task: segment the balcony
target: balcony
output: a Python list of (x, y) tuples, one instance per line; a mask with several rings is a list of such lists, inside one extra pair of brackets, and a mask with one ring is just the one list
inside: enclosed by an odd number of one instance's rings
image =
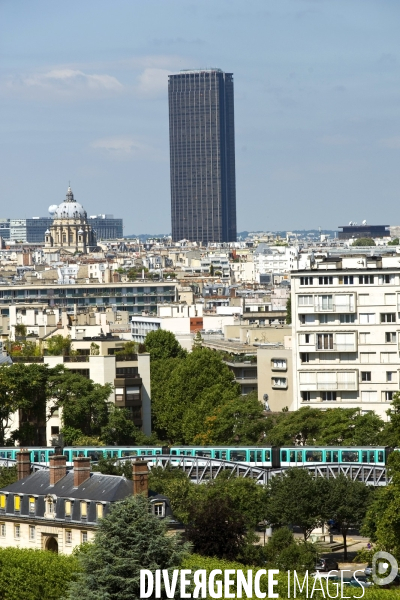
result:
[(63, 358), (63, 362), (66, 363), (73, 363), (78, 362), (82, 363), (85, 362), (89, 362), (89, 355), (79, 355), (77, 356), (64, 356)]

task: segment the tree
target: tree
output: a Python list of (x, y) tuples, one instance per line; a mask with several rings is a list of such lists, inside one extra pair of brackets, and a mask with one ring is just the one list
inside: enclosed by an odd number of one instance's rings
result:
[[(93, 543), (87, 547), (78, 556), (83, 572), (79, 574), (76, 583), (72, 583), (69, 600), (107, 600), (134, 600), (140, 598), (139, 575), (141, 569), (150, 569), (153, 573), (157, 569), (178, 569), (188, 550), (187, 545), (182, 545), (176, 536), (168, 536), (165, 523), (151, 514), (148, 500), (140, 495), (129, 497), (115, 504), (108, 515), (101, 520)], [(165, 590), (162, 590), (162, 598), (166, 597)]]
[(266, 520), (273, 526), (286, 526), (295, 525), (301, 528), (305, 542), (312, 531), (323, 522), (324, 514), (324, 504), (326, 492), (326, 480), (320, 478), (314, 479), (309, 472), (300, 468), (289, 468), (283, 475), (273, 477), (267, 487), (268, 501), (266, 513)]
[(107, 445), (118, 445), (122, 446), (127, 445), (134, 445), (144, 443), (146, 436), (134, 424), (127, 409), (119, 408), (112, 406), (108, 414), (108, 422), (101, 428), (101, 440)]
[(292, 532), (286, 527), (281, 527), (274, 532), (265, 548), (265, 552), (267, 561), (267, 568), (276, 568), (283, 571), (293, 570), (304, 571), (314, 569), (317, 556), (317, 552), (315, 546), (308, 542), (300, 542), (296, 541)]
[(308, 407), (303, 407), (298, 410), (293, 412), (283, 412), (277, 417), (274, 427), (268, 432), (267, 437), (268, 443), (275, 446), (294, 445), (312, 445), (319, 433), (321, 422), (321, 409), (312, 409)]
[(46, 339), (46, 351), (48, 355), (54, 356), (69, 355), (71, 351), (71, 337), (69, 336), (65, 337), (61, 335), (55, 335)]
[(94, 356), (98, 356), (100, 352), (100, 346), (94, 342), (92, 342), (90, 346), (90, 355)]
[(181, 347), (174, 334), (166, 330), (158, 329), (159, 330), (149, 332), (146, 336), (145, 343), (146, 351), (150, 353), (151, 361), (155, 360), (173, 358), (185, 358), (187, 352)]
[(49, 394), (54, 400), (54, 408), (62, 407), (62, 421), (64, 437), (71, 429), (80, 431), (83, 435), (92, 437), (101, 435), (101, 429), (108, 423), (109, 398), (113, 388), (109, 383), (104, 385), (98, 384), (78, 374), (73, 373), (67, 370), (61, 365), (53, 369), (53, 373), (49, 378)]
[(125, 342), (122, 348), (118, 350), (119, 351), (115, 353), (116, 358), (123, 356), (121, 357), (123, 357), (127, 355), (133, 355), (138, 353), (138, 343), (133, 341), (127, 341), (129, 342)]
[(169, 498), (173, 514), (176, 519), (182, 523), (188, 523), (192, 503), (197, 497), (199, 490), (199, 486), (190, 481), (187, 475), (181, 469), (168, 466), (165, 470), (160, 467), (154, 467), (150, 470), (149, 477), (149, 489), (157, 493), (163, 494)]
[(400, 242), (399, 238), (395, 238), (387, 243), (389, 244), (387, 245), (392, 246), (396, 246), (400, 244)]
[(287, 311), (286, 318), (286, 324), (292, 324), (292, 319), (291, 300), (291, 296), (289, 296), (289, 297), (286, 304), (286, 313)]
[(217, 499), (210, 497), (195, 501), (191, 509), (189, 523), (186, 530), (188, 540), (193, 544), (194, 551), (201, 555), (209, 556), (226, 559), (235, 559), (247, 544), (245, 520), (235, 504), (228, 495)]
[(384, 430), (382, 434), (382, 443), (388, 446), (393, 447), (398, 447), (400, 440), (400, 392), (393, 393), (393, 398), (391, 404), (391, 408), (388, 410), (386, 412), (390, 420), (386, 425)]
[(194, 442), (204, 445), (212, 444), (231, 445), (239, 443), (242, 444), (255, 444), (261, 441), (267, 428), (267, 421), (264, 415), (262, 406), (257, 397), (257, 392), (252, 392), (246, 396), (236, 396), (230, 399), (216, 408), (210, 416), (205, 417), (205, 431), (199, 434), (195, 437)]
[(343, 538), (344, 550), (344, 560), (347, 561), (347, 536), (350, 528), (359, 528), (364, 520), (367, 511), (371, 496), (369, 488), (362, 482), (350, 479), (341, 474), (336, 478), (330, 478), (327, 482), (327, 492), (325, 496), (325, 515), (327, 519), (333, 519), (338, 526)]
[(203, 339), (200, 333), (200, 331), (197, 331), (196, 334), (193, 339), (193, 349), (196, 348), (201, 348), (203, 344)]
[(359, 238), (354, 241), (353, 242), (352, 246), (358, 247), (367, 246), (374, 246), (376, 245), (374, 240), (371, 238), (365, 237), (363, 238)]

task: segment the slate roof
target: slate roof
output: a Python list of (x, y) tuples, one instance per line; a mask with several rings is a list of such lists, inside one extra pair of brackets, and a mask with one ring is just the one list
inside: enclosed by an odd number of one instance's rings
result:
[(132, 494), (133, 485), (132, 481), (120, 476), (106, 475), (97, 472), (91, 473), (89, 478), (78, 487), (74, 487), (74, 476), (73, 471), (68, 472), (66, 476), (61, 479), (54, 485), (50, 485), (50, 472), (46, 470), (40, 470), (27, 477), (5, 487), (1, 491), (9, 492), (15, 494), (25, 494), (46, 496), (48, 494), (53, 494), (60, 498), (66, 498), (104, 502), (113, 502), (124, 499), (127, 496)]

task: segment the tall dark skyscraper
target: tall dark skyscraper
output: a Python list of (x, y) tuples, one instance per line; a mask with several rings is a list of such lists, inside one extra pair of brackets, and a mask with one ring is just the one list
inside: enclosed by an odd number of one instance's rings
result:
[(182, 71), (179, 75), (169, 75), (169, 107), (172, 237), (174, 241), (185, 239), (204, 243), (236, 241), (236, 208), (233, 75), (218, 69)]

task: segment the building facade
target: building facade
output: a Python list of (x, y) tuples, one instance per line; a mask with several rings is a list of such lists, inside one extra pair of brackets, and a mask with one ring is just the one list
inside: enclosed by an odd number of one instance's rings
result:
[(307, 268), (291, 273), (292, 288), (293, 368), (294, 401), (290, 409), (295, 410), (304, 405), (323, 409), (329, 407), (358, 408), (364, 411), (374, 411), (384, 418), (394, 394), (399, 388), (400, 359), (399, 355), (400, 325), (400, 279), (399, 254), (376, 256), (355, 254), (332, 257), (313, 257)]
[(46, 230), (51, 226), (53, 220), (49, 217), (32, 217), (34, 218), (22, 219), (11, 219), (9, 222), (10, 231), (9, 236), (10, 241), (26, 243), (38, 243), (36, 244), (44, 243)]
[(184, 239), (203, 243), (236, 241), (236, 208), (233, 74), (217, 69), (203, 70), (183, 71), (179, 74), (169, 76), (170, 171), (171, 177), (172, 237), (175, 242)]
[(101, 240), (116, 239), (123, 237), (123, 219), (119, 218), (114, 218), (113, 214), (101, 214), (96, 216), (88, 216), (88, 222), (92, 228), (95, 233), (97, 240)]

